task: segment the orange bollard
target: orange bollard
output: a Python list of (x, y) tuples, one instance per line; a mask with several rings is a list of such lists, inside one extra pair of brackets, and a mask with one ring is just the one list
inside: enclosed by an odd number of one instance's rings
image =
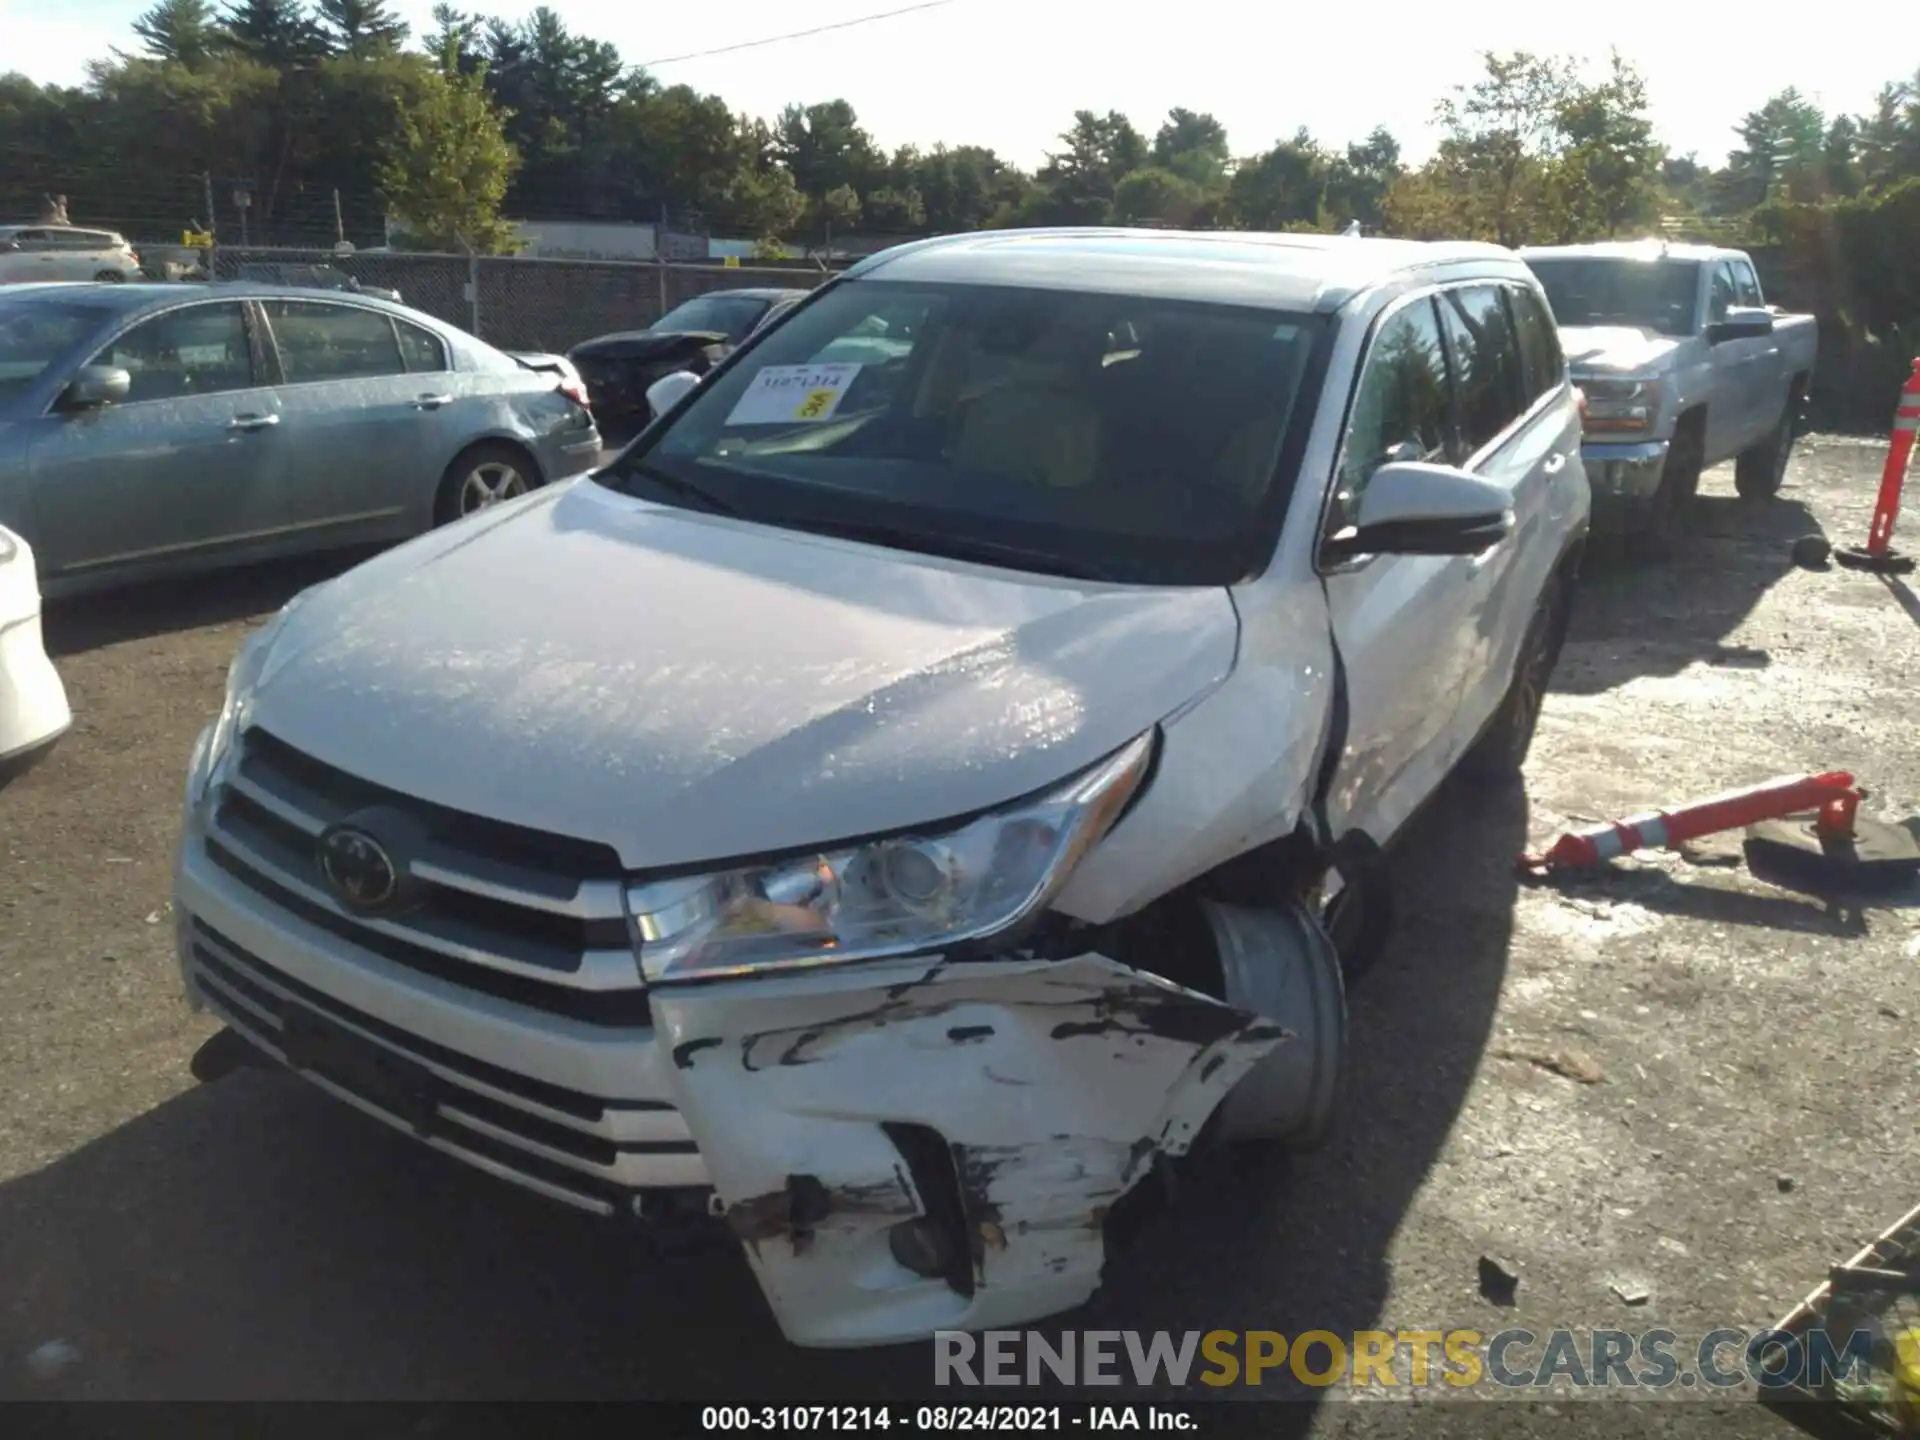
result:
[(1865, 547), (1844, 547), (1834, 552), (1834, 558), (1846, 567), (1883, 573), (1908, 573), (1915, 567), (1913, 560), (1894, 551), (1890, 542), (1899, 511), (1903, 487), (1920, 420), (1920, 358), (1916, 358), (1898, 404), (1887, 457)]
[(1673, 848), (1685, 841), (1807, 811), (1819, 811), (1829, 829), (1852, 821), (1858, 795), (1850, 772), (1830, 772), (1814, 776), (1786, 778), (1713, 797), (1669, 811), (1657, 811), (1564, 834), (1548, 850), (1519, 858), (1522, 872), (1595, 867), (1619, 856), (1646, 848)]

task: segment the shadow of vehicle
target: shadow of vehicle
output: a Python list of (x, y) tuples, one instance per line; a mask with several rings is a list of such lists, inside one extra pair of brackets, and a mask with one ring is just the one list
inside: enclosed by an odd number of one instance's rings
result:
[[(659, 1258), (636, 1231), (563, 1210), (431, 1153), (284, 1074), (248, 1071), (184, 1093), (39, 1171), (0, 1185), (0, 1271), (12, 1279), (0, 1317), (0, 1353), (20, 1357), (55, 1339), (76, 1347), (79, 1361), (52, 1382), (0, 1368), (0, 1397), (293, 1399), (686, 1399), (777, 1402), (926, 1399), (932, 1391), (932, 1346), (820, 1353), (787, 1347), (737, 1254)], [(1385, 1255), (1461, 1108), (1485, 1045), (1506, 970), (1515, 884), (1508, 861), (1526, 836), (1525, 796), (1451, 788), (1412, 826), (1395, 876), (1407, 925), (1352, 1000), (1352, 1084), (1345, 1123), (1326, 1148), (1278, 1168), (1252, 1164), (1223, 1177), (1210, 1168), (1108, 1271), (1108, 1285), (1082, 1312), (1045, 1325), (1181, 1331), (1226, 1328), (1363, 1330), (1380, 1316), (1391, 1285)], [(1275, 1412), (1283, 1427), (1311, 1419), (1313, 1405)], [(1463, 1304), (1471, 1301), (1473, 1256), (1462, 1258)], [(1285, 1393), (1269, 1373), (1258, 1396)]]
[(43, 627), (47, 652), (56, 659), (118, 644), (272, 613), (303, 589), (339, 575), (377, 551), (370, 546), (261, 563), (177, 579), (151, 582), (44, 602)]
[(1597, 694), (1640, 676), (1674, 676), (1695, 663), (1763, 669), (1771, 660), (1765, 651), (1724, 644), (1768, 590), (1792, 569), (1791, 546), (1796, 539), (1822, 531), (1810, 508), (1791, 497), (1752, 502), (1726, 493), (1700, 495), (1686, 541), (1675, 558), (1657, 562), (1630, 562), (1597, 547), (1585, 566), (1567, 645), (1551, 688), (1564, 693)]

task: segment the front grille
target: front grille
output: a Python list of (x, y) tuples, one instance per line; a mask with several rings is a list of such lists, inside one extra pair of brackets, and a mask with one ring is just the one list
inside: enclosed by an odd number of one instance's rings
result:
[[(535, 1079), (422, 1039), (322, 993), (267, 964), (197, 917), (188, 927), (188, 963), (197, 991), (220, 1018), (281, 1063), (295, 1063), (289, 1049), (302, 1027), (321, 1023), (379, 1065), (407, 1079), (378, 1087), (364, 1083), (364, 1072), (316, 1067), (307, 1074), (318, 1083), (459, 1159), (558, 1200), (605, 1215), (632, 1212), (636, 1192), (645, 1189), (694, 1193), (707, 1189), (698, 1152), (677, 1109), (665, 1102), (605, 1099)], [(392, 1096), (403, 1093), (411, 1103), (401, 1106)]]
[[(650, 1023), (625, 912), (622, 871), (617, 855), (607, 847), (464, 814), (399, 794), (328, 765), (255, 728), (245, 735), (208, 827), (209, 858), (263, 898), (336, 936), (402, 965), (522, 1005), (599, 1024), (627, 1027)], [(407, 866), (419, 892), (418, 902), (402, 913), (376, 918), (354, 914), (336, 900), (319, 867), (315, 843), (327, 827), (376, 804), (397, 808), (424, 825), (429, 840)]]

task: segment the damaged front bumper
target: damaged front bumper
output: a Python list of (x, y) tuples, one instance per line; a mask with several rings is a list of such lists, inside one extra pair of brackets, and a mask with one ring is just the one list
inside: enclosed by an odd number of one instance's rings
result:
[(1083, 1303), (1101, 1283), (1108, 1212), (1163, 1162), (1188, 1150), (1216, 1110), (1221, 1134), (1309, 1142), (1331, 1111), (1344, 1052), (1345, 1010), (1332, 943), (1303, 910), (1253, 911), (1202, 903), (1219, 959), (1222, 1001), (1091, 952), (1063, 960), (894, 961), (658, 987), (649, 995), (650, 1023), (588, 1024), (479, 992), (414, 967), (400, 950), (360, 945), (313, 896), (296, 903), (219, 860), (197, 797), (205, 780), (206, 736), (191, 771), (174, 891), (180, 966), (188, 996), (261, 1052), (368, 1114), (473, 1167), (607, 1219), (673, 1220), (720, 1216), (742, 1247), (788, 1340), (809, 1347), (853, 1347), (923, 1339), (938, 1330), (1017, 1326)]
[(1184, 1153), (1223, 1097), (1281, 1042), (1281, 1026), (1091, 953), (1067, 961), (925, 962), (848, 974), (753, 980), (655, 993), (656, 1028), (672, 1056), (678, 1104), (699, 1144), (715, 1188), (787, 1338), (801, 1346), (859, 1346), (919, 1339), (939, 1330), (1019, 1325), (1082, 1303), (1100, 1284), (1105, 1220), (1110, 1209), (1163, 1157)]

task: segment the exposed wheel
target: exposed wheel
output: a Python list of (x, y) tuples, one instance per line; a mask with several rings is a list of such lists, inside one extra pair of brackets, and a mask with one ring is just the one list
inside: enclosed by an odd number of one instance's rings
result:
[(1794, 405), (1790, 402), (1773, 431), (1758, 444), (1736, 457), (1735, 484), (1737, 493), (1744, 498), (1765, 499), (1777, 495), (1784, 481), (1796, 435), (1793, 419)]
[(118, 270), (102, 270), (94, 276), (95, 281), (105, 283), (124, 283), (126, 276)]
[(1460, 770), (1474, 779), (1488, 783), (1509, 783), (1519, 778), (1532, 743), (1549, 684), (1563, 644), (1570, 612), (1570, 586), (1564, 576), (1555, 576), (1542, 597), (1523, 640), (1514, 678), (1492, 723), (1462, 760)]
[(519, 449), (503, 443), (489, 442), (472, 447), (457, 457), (442, 480), (436, 503), (436, 524), (446, 524), (527, 494), (540, 483), (531, 460)]

